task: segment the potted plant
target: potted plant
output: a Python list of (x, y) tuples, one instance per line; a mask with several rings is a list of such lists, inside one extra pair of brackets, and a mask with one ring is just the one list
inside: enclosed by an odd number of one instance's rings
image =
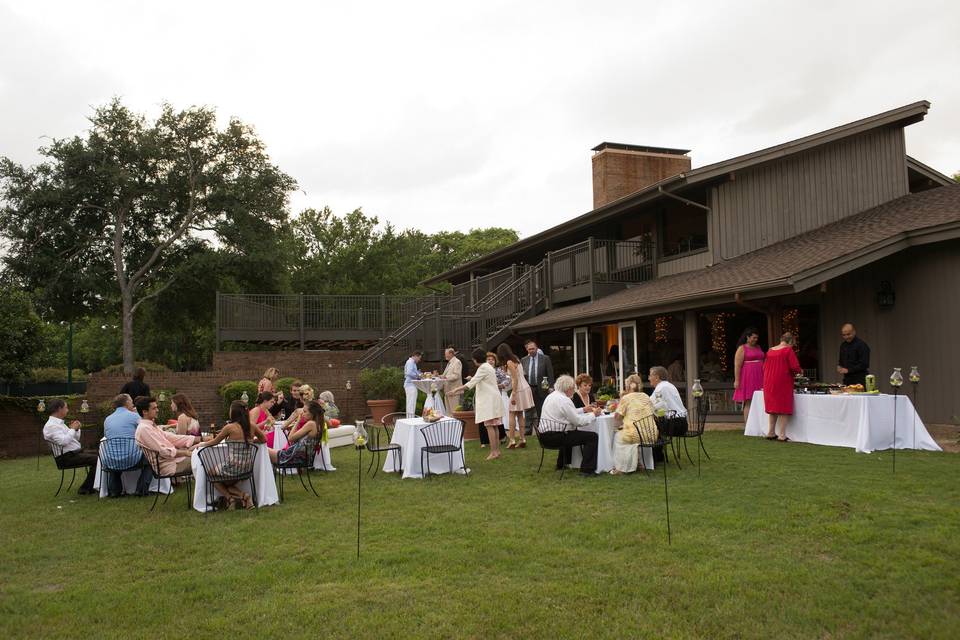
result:
[(461, 404), (456, 407), (453, 412), (453, 416), (464, 423), (464, 427), (463, 436), (465, 440), (474, 440), (479, 439), (479, 431), (475, 421), (474, 400), (475, 392), (475, 388), (465, 390), (462, 399)]
[(359, 378), (361, 389), (374, 422), (380, 422), (384, 416), (395, 411), (398, 405), (404, 402), (403, 382), (404, 378), (403, 370), (397, 367), (382, 366), (376, 369), (366, 369), (361, 372)]

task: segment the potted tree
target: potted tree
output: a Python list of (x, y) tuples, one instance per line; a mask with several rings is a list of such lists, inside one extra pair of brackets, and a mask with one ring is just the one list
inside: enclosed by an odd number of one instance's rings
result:
[(465, 390), (462, 399), (461, 404), (456, 407), (453, 412), (453, 416), (464, 423), (464, 430), (463, 435), (465, 440), (474, 440), (479, 439), (479, 431), (475, 421), (474, 400), (475, 392), (475, 388)]
[(397, 367), (382, 366), (376, 369), (366, 369), (361, 372), (359, 378), (361, 389), (374, 422), (380, 422), (383, 417), (390, 413), (396, 411), (398, 405), (404, 401), (403, 380), (403, 370)]

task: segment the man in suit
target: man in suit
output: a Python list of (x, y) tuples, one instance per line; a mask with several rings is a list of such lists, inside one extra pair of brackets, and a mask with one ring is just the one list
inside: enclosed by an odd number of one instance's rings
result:
[(448, 412), (454, 411), (461, 401), (462, 394), (451, 392), (463, 384), (462, 364), (456, 356), (456, 349), (451, 346), (445, 349), (445, 357), (447, 364), (442, 374), (444, 385), (445, 405)]
[[(530, 339), (525, 342), (525, 348), (528, 355), (521, 359), (522, 370), (532, 390), (535, 405), (533, 409), (527, 412), (526, 420), (527, 430), (527, 435), (531, 434), (532, 419), (540, 416), (544, 401), (553, 385), (555, 378), (551, 359), (542, 352), (534, 340)], [(541, 384), (546, 377), (548, 389), (544, 389)]]

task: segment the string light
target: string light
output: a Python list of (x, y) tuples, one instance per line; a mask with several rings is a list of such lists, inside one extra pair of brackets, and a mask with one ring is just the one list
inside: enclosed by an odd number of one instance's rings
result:
[(800, 336), (799, 331), (799, 309), (795, 308), (784, 310), (782, 317), (782, 326), (784, 331), (792, 333), (794, 337), (794, 349), (798, 350)]
[(655, 319), (655, 343), (666, 343), (668, 340), (669, 326), (670, 316), (657, 316)]
[(711, 342), (712, 350), (717, 354), (722, 372), (728, 369), (728, 360), (726, 344), (726, 321), (727, 317), (733, 315), (723, 312), (719, 312), (714, 315), (711, 324)]

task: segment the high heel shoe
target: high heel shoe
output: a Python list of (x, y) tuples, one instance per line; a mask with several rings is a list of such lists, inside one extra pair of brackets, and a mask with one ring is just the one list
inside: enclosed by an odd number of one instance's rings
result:
[(525, 438), (524, 440), (521, 440), (518, 446), (520, 448), (525, 448), (527, 445)]
[(512, 449), (517, 448), (517, 443), (513, 440), (512, 439), (506, 448), (508, 449)]

